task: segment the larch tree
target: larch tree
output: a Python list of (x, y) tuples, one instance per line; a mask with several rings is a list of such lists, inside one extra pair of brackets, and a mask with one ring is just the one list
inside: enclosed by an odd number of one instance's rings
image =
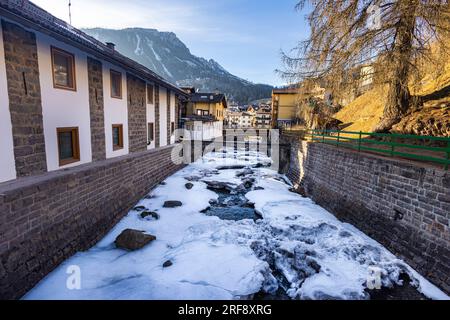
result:
[[(374, 71), (373, 78), (382, 83), (388, 84), (387, 99), (381, 121), (374, 130), (379, 132), (388, 130), (396, 123), (400, 121), (412, 102), (409, 88), (409, 84), (425, 63), (433, 63), (432, 48), (440, 47), (443, 54), (450, 52), (447, 48), (450, 31), (450, 21), (449, 0), (343, 0), (339, 1), (323, 0), (311, 0), (312, 10), (308, 17), (311, 33), (308, 39), (299, 43), (291, 54), (282, 54), (286, 67), (282, 74), (287, 79), (298, 81), (309, 79), (325, 79), (332, 90), (345, 90), (346, 85), (355, 84), (360, 67), (370, 65)], [(303, 9), (308, 1), (302, 0), (297, 5), (297, 9)]]

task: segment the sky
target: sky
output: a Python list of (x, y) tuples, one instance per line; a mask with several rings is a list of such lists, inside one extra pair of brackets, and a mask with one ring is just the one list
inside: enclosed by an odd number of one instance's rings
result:
[[(295, 10), (296, 0), (126, 0), (71, 0), (72, 25), (78, 28), (100, 27), (116, 29), (131, 27), (153, 28), (162, 31), (172, 31), (186, 44), (193, 54), (208, 59), (214, 59), (232, 74), (256, 83), (266, 83), (272, 85), (281, 85), (285, 82), (275, 73), (275, 69), (282, 69), (281, 50), (288, 52), (301, 40), (308, 36), (309, 29), (305, 19), (308, 8), (300, 12)], [(59, 18), (69, 22), (68, 0), (31, 0), (36, 4)]]

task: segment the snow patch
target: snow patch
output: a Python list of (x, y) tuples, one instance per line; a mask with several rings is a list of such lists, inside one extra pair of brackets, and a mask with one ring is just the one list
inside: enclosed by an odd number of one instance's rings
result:
[[(147, 220), (140, 217), (139, 212), (131, 210), (105, 237), (89, 250), (75, 254), (47, 276), (25, 295), (24, 299), (235, 299), (250, 298), (259, 291), (273, 294), (281, 288), (291, 299), (368, 299), (369, 295), (366, 290), (371, 268), (376, 267), (380, 272), (382, 286), (403, 285), (399, 275), (406, 272), (420, 292), (433, 299), (450, 298), (378, 243), (351, 225), (341, 222), (325, 209), (317, 205), (311, 200), (290, 192), (284, 177), (266, 167), (272, 163), (269, 157), (250, 151), (236, 151), (227, 149), (222, 153), (210, 153), (171, 176), (136, 204), (159, 214), (160, 220)], [(218, 199), (218, 195), (207, 188), (207, 181), (222, 182), (234, 187), (240, 185), (242, 173), (255, 179), (256, 189), (247, 193), (246, 198), (253, 203), (264, 219), (255, 221), (248, 219), (232, 221), (202, 214), (202, 210), (208, 207), (210, 202)], [(128, 252), (115, 248), (114, 239), (126, 228), (137, 229), (155, 235), (157, 239), (140, 250)], [(69, 265), (78, 265), (81, 270), (81, 290), (69, 290), (66, 286), (67, 277), (66, 270)], [(164, 208), (163, 203), (168, 200), (179, 200), (184, 204), (177, 208)], [(174, 264), (166, 268), (161, 265), (168, 259)], [(190, 180), (193, 185), (192, 189), (187, 190), (184, 185)], [(246, 171), (236, 167), (246, 167)]]
[(140, 45), (141, 43), (141, 39), (139, 35), (137, 33), (136, 36), (137, 43), (134, 53), (137, 55), (143, 55), (144, 53), (144, 52)]

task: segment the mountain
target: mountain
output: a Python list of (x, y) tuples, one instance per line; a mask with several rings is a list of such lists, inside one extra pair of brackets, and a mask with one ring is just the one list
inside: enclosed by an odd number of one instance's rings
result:
[(111, 42), (115, 44), (118, 51), (132, 59), (142, 64), (162, 76), (167, 80), (181, 86), (194, 86), (204, 92), (212, 91), (216, 89), (226, 94), (227, 98), (243, 104), (254, 100), (271, 97), (272, 86), (261, 84), (255, 84), (233, 75), (226, 70), (217, 62), (212, 59), (208, 60), (193, 55), (184, 43), (172, 32), (160, 32), (154, 29), (130, 28), (119, 30), (95, 28), (82, 30), (102, 42)]

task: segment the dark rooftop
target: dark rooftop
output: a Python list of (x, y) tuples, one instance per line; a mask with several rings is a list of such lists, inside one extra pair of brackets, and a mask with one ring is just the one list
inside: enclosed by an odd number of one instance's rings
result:
[(224, 94), (218, 93), (220, 94), (214, 93), (192, 93), (190, 97), (190, 102), (194, 102), (215, 103), (224, 102), (226, 108), (226, 98)]
[(184, 96), (188, 96), (185, 92), (146, 67), (121, 54), (116, 50), (79, 30), (62, 20), (57, 18), (46, 11), (27, 0), (0, 0), (0, 15), (16, 21), (26, 26), (47, 34), (55, 38), (60, 41), (67, 43), (93, 55), (100, 59), (102, 59), (118, 65), (134, 74), (147, 80), (153, 81), (159, 84), (169, 88)]

